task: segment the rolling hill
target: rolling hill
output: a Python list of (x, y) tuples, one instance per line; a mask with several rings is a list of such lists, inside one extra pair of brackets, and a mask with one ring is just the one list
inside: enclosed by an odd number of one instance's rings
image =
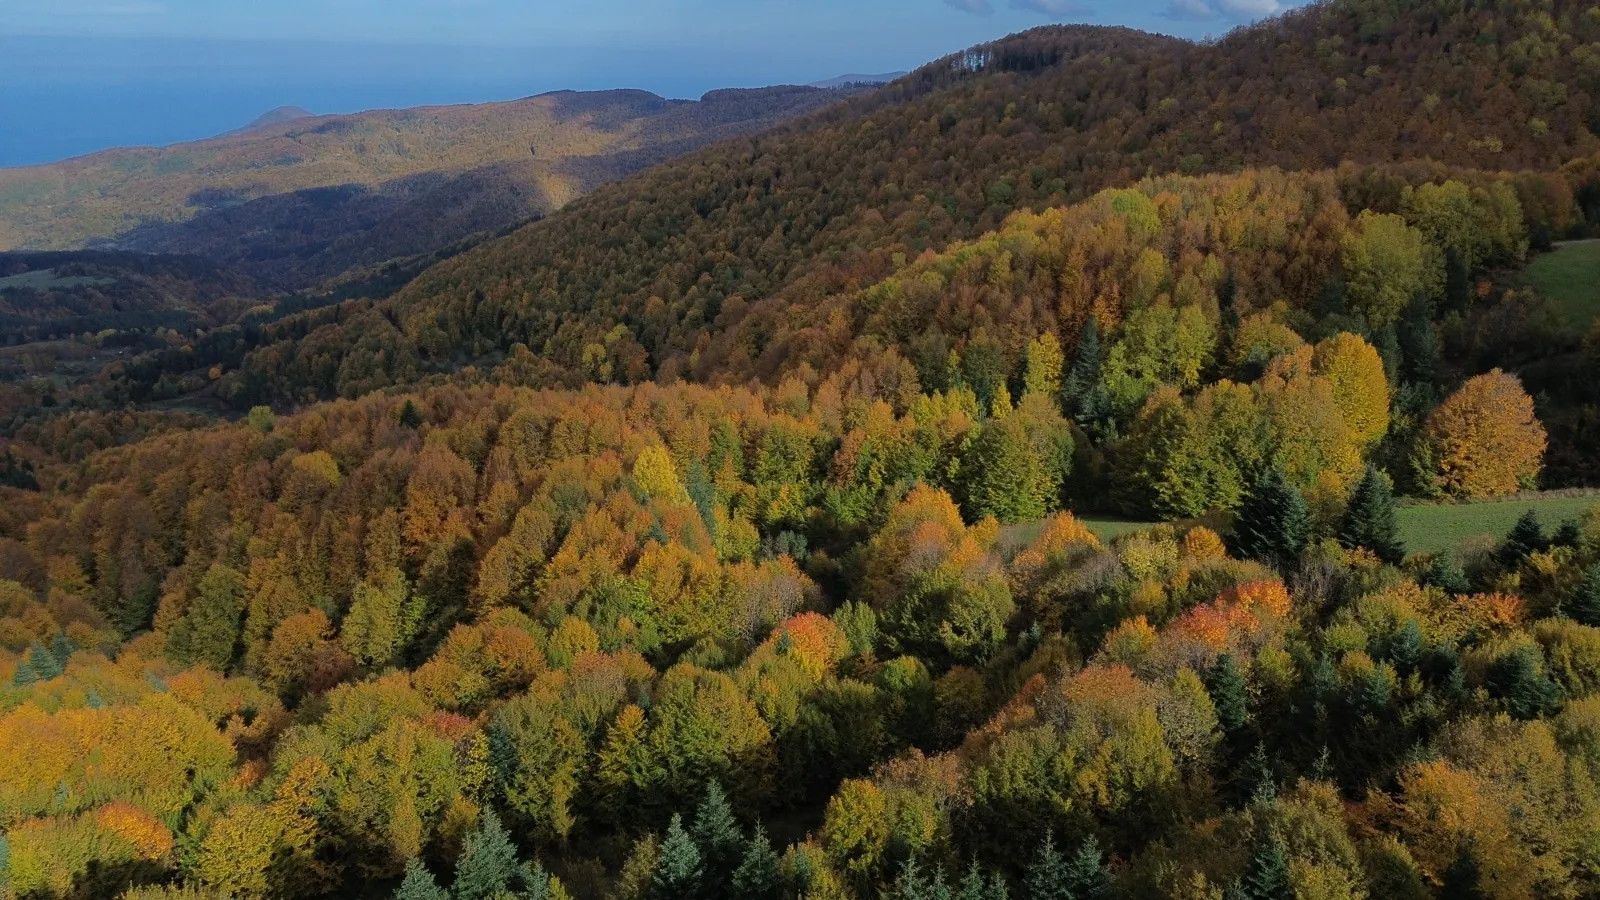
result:
[(269, 115), (244, 130), (209, 140), (163, 148), (114, 150), (45, 166), (0, 171), (0, 249), (58, 250), (98, 243), (154, 252), (200, 252), (243, 267), (276, 286), (296, 286), (346, 268), (434, 248), (476, 230), (499, 228), (554, 209), (599, 185), (713, 141), (761, 129), (835, 101), (848, 93), (810, 88), (714, 91), (698, 101), (673, 101), (640, 91), (561, 92), (505, 103), (370, 112), (346, 116)]
[[(902, 259), (995, 229), (1017, 210), (1062, 205), (1154, 173), (1196, 174), (1252, 167), (1323, 170), (1345, 162), (1386, 163), (1426, 160), (1469, 170), (1550, 170), (1600, 148), (1600, 67), (1591, 64), (1600, 18), (1578, 2), (1557, 2), (1549, 11), (1447, 3), (1398, 5), (1348, 0), (1300, 9), (1210, 43), (1192, 43), (1115, 27), (1041, 28), (936, 61), (887, 87), (761, 135), (726, 142), (607, 187), (546, 219), (433, 267), (382, 308), (406, 357), (444, 368), (523, 344), (539, 350), (546, 366), (582, 377), (584, 351), (621, 327), (642, 347), (649, 369), (704, 378), (773, 376), (771, 368), (728, 373), (701, 362), (721, 331), (758, 312), (766, 332), (752, 338), (757, 355), (788, 313), (886, 277)], [(341, 336), (338, 322), (320, 325), (319, 347), (376, 340), (368, 330)], [(333, 392), (333, 384), (295, 385), (289, 396)], [(294, 353), (281, 347), (257, 358), (269, 369)], [(282, 373), (267, 371), (250, 376), (268, 384)]]

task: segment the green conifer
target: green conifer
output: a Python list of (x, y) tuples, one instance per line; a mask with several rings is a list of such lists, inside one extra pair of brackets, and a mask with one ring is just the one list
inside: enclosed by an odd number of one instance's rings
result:
[(481, 814), (477, 830), (468, 836), (457, 864), (456, 878), (452, 892), (455, 900), (490, 900), (509, 890), (522, 872), (515, 846), (493, 810), (486, 809)]
[(1498, 700), (1512, 717), (1523, 720), (1531, 720), (1554, 710), (1561, 700), (1561, 688), (1540, 670), (1535, 651), (1524, 646), (1500, 657), (1490, 665), (1486, 675), (1484, 685), (1490, 696)]
[(1068, 879), (1068, 862), (1056, 848), (1052, 834), (1048, 831), (1034, 859), (1025, 873), (1024, 886), (1027, 900), (1075, 900), (1069, 892)]
[(704, 876), (702, 887), (706, 898), (726, 896), (735, 869), (739, 866), (745, 847), (742, 833), (720, 784), (714, 780), (708, 784), (705, 795), (697, 811), (691, 833), (701, 854)]
[(1424, 582), (1454, 595), (1463, 595), (1471, 593), (1473, 587), (1466, 574), (1452, 554), (1442, 553), (1433, 557), (1424, 575)]
[(913, 858), (906, 861), (892, 888), (885, 896), (889, 900), (952, 900), (952, 893), (942, 870), (935, 868), (926, 874)]
[(1238, 555), (1282, 565), (1296, 559), (1308, 545), (1311, 529), (1309, 510), (1302, 495), (1289, 481), (1281, 469), (1274, 467), (1264, 473), (1245, 497), (1235, 521), (1233, 536), (1234, 549)]
[(1587, 569), (1571, 596), (1564, 605), (1564, 611), (1574, 620), (1581, 624), (1600, 628), (1600, 562)]
[(1215, 708), (1218, 721), (1225, 735), (1234, 735), (1242, 730), (1248, 718), (1248, 706), (1247, 685), (1231, 654), (1223, 653), (1207, 671), (1205, 677), (1206, 687)]
[(404, 879), (395, 895), (394, 900), (449, 900), (449, 894), (437, 884), (433, 876), (420, 859), (412, 858), (406, 863)]
[(1244, 897), (1250, 900), (1294, 900), (1294, 893), (1286, 852), (1281, 840), (1275, 833), (1259, 843), (1240, 882)]
[(780, 895), (782, 888), (780, 860), (763, 828), (759, 824), (746, 845), (742, 860), (732, 877), (733, 896), (746, 900), (773, 900)]
[(955, 900), (1007, 900), (1008, 892), (1004, 881), (998, 874), (986, 879), (975, 858), (955, 892)]
[(1368, 466), (1364, 476), (1353, 490), (1338, 532), (1338, 540), (1344, 547), (1352, 549), (1361, 548), (1372, 552), (1381, 560), (1392, 565), (1399, 565), (1405, 558), (1405, 547), (1399, 535), (1393, 495), (1388, 483), (1375, 467)]
[(1521, 516), (1508, 534), (1497, 554), (1499, 562), (1507, 569), (1514, 568), (1530, 555), (1548, 549), (1549, 544), (1535, 509), (1530, 509)]
[(701, 854), (693, 839), (685, 829), (680, 815), (674, 813), (662, 844), (656, 870), (652, 880), (652, 900), (696, 900), (700, 897), (704, 871)]
[(402, 427), (414, 430), (418, 429), (424, 424), (424, 419), (419, 409), (412, 400), (407, 398), (401, 408), (398, 415), (398, 422)]
[(1091, 834), (1083, 843), (1078, 851), (1068, 863), (1065, 872), (1065, 883), (1068, 895), (1075, 900), (1104, 900), (1110, 895), (1111, 884), (1109, 871), (1105, 868), (1101, 849), (1095, 836)]

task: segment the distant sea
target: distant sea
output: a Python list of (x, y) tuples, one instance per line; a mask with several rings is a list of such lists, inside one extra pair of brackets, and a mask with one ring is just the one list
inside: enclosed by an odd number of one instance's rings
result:
[(560, 89), (640, 88), (670, 97), (695, 98), (715, 88), (810, 82), (846, 71), (856, 60), (699, 53), (581, 48), (436, 47), (400, 45), (0, 36), (0, 168), (44, 163), (112, 147), (162, 145), (209, 137), (244, 126), (269, 109), (293, 104), (319, 114), (426, 105), (510, 100)]

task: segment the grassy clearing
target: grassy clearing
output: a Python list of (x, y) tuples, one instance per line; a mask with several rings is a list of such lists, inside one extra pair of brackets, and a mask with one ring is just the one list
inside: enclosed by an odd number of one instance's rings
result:
[(1553, 300), (1575, 330), (1585, 334), (1596, 318), (1600, 318), (1600, 239), (1565, 244), (1533, 261), (1527, 270), (1528, 277), (1539, 291)]
[(63, 289), (88, 285), (101, 285), (114, 283), (114, 279), (79, 276), (57, 277), (54, 269), (42, 269), (6, 277), (0, 279), (0, 290), (11, 289), (27, 289), (40, 290)]
[(1510, 530), (1520, 516), (1529, 509), (1536, 510), (1547, 531), (1552, 531), (1566, 519), (1578, 516), (1591, 507), (1600, 506), (1600, 496), (1563, 496), (1562, 495), (1464, 504), (1402, 507), (1397, 513), (1401, 534), (1409, 552), (1436, 552), (1456, 549), (1469, 541), (1485, 537), (1501, 538)]
[(1123, 535), (1150, 528), (1161, 523), (1146, 521), (1139, 521), (1110, 517), (1081, 517), (1080, 521), (1103, 542), (1108, 542)]

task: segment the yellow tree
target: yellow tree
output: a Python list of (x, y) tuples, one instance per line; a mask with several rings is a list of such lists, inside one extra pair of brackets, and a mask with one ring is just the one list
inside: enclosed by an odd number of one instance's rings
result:
[(1425, 426), (1426, 443), (1436, 466), (1436, 485), (1446, 494), (1476, 498), (1504, 494), (1535, 486), (1547, 445), (1547, 433), (1535, 414), (1533, 402), (1516, 377), (1498, 369), (1471, 379), (1433, 411)]
[(1362, 446), (1369, 446), (1383, 436), (1388, 429), (1390, 418), (1390, 391), (1382, 359), (1374, 347), (1357, 335), (1343, 331), (1316, 344), (1313, 357), (1313, 371), (1330, 382), (1335, 402), (1339, 408), (1352, 439)]

